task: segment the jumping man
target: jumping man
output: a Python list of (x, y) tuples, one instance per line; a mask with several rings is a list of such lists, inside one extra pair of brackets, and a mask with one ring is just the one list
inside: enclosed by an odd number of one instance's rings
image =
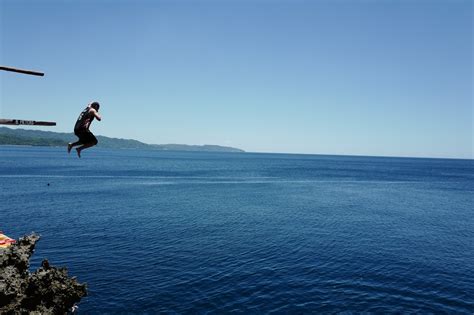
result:
[(80, 139), (76, 142), (72, 143), (68, 143), (68, 154), (74, 146), (82, 145), (76, 149), (79, 159), (81, 156), (81, 151), (85, 149), (93, 146), (97, 144), (98, 142), (96, 138), (89, 129), (89, 128), (95, 117), (99, 121), (101, 121), (101, 117), (98, 113), (100, 107), (99, 103), (95, 101), (91, 103), (82, 111), (77, 120), (74, 129), (74, 134)]

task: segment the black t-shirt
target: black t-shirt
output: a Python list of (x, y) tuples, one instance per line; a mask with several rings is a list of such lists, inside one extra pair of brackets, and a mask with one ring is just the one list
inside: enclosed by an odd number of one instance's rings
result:
[(82, 111), (77, 120), (75, 125), (74, 130), (88, 130), (90, 125), (93, 120), (95, 116), (94, 115), (91, 111), (91, 107), (87, 107)]

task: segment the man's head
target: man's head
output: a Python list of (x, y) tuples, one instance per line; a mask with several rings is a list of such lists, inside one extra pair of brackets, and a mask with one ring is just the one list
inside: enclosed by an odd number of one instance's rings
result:
[(101, 105), (97, 102), (95, 101), (93, 102), (92, 102), (90, 106), (96, 110), (97, 111), (99, 110), (100, 106)]

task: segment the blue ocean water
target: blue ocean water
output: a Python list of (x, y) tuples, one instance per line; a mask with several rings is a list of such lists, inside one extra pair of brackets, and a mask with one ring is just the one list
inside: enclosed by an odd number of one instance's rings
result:
[(305, 314), (310, 313), (446, 313), (472, 314), (474, 310), (474, 160), (389, 158), (239, 153), (199, 153), (92, 149), (84, 151), (82, 159), (67, 154), (63, 148), (0, 147), (0, 230), (15, 238), (34, 230), (42, 235), (32, 262), (36, 268), (45, 257), (54, 265), (67, 266), (71, 275), (88, 284), (89, 296), (80, 303), (79, 312), (88, 314), (153, 313), (245, 313)]

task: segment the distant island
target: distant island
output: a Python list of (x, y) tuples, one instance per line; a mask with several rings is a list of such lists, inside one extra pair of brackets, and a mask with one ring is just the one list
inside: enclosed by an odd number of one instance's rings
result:
[[(35, 130), (17, 129), (13, 129), (5, 127), (0, 127), (0, 145), (20, 145), (43, 146), (66, 146), (68, 142), (76, 138), (73, 133), (63, 133)], [(148, 144), (132, 139), (125, 139), (113, 138), (102, 136), (97, 136), (99, 144), (102, 148), (124, 149), (142, 149), (157, 150), (180, 151), (195, 151), (218, 152), (246, 152), (237, 148), (215, 145), (196, 145), (174, 144)]]

